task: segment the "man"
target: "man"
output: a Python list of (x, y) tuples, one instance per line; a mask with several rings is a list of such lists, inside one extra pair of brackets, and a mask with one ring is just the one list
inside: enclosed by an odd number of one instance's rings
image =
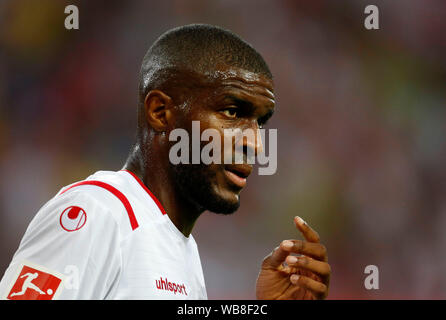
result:
[[(20, 277), (29, 270), (40, 273), (35, 283), (44, 291), (53, 293), (46, 298), (77, 299), (206, 299), (207, 295), (198, 250), (191, 232), (198, 217), (206, 210), (228, 215), (239, 209), (239, 194), (253, 168), (249, 163), (173, 164), (169, 155), (174, 142), (169, 139), (171, 131), (180, 127), (191, 134), (193, 121), (199, 121), (200, 130), (213, 129), (221, 133), (220, 138), (224, 140), (224, 129), (251, 129), (257, 132), (274, 112), (274, 101), (272, 76), (264, 60), (251, 46), (229, 31), (209, 25), (189, 25), (168, 31), (155, 42), (144, 57), (141, 71), (136, 142), (122, 170), (117, 172), (99, 171), (85, 180), (65, 187), (39, 211), (28, 228), (15, 255), (0, 284), (0, 294), (7, 299), (20, 298), (12, 290), (21, 286)], [(325, 247), (319, 243), (319, 235), (297, 216), (294, 222), (307, 241), (285, 240), (262, 263), (256, 286), (256, 294), (258, 299), (321, 299), (327, 297), (330, 273)], [(243, 139), (238, 141), (246, 159), (249, 152), (262, 153), (262, 142), (258, 139)], [(22, 298), (44, 298), (24, 292)], [(75, 276), (66, 274), (66, 269), (75, 270)], [(237, 148), (231, 138), (230, 152)], [(222, 157), (228, 150), (215, 151)]]

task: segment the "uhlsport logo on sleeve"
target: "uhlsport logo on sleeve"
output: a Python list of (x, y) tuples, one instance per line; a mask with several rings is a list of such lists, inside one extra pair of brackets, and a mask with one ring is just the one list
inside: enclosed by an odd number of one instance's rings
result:
[(70, 206), (63, 210), (60, 216), (60, 224), (64, 230), (65, 230), (69, 232), (75, 231), (80, 229), (85, 225), (87, 217), (85, 210), (80, 207), (76, 206)]
[(43, 268), (27, 263), (22, 265), (21, 270), (7, 297), (10, 300), (51, 300), (59, 294), (62, 288), (61, 284), (64, 277), (48, 270), (42, 271)]

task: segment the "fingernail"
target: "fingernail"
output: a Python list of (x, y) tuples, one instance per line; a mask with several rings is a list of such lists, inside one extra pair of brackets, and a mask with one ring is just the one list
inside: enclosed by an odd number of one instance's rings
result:
[(293, 264), (297, 262), (299, 260), (294, 256), (288, 256), (287, 259), (289, 264)]
[(285, 240), (284, 242), (283, 240), (282, 246), (287, 249), (291, 249), (293, 247), (293, 243), (291, 241)]
[(292, 274), (290, 278), (291, 282), (292, 282), (296, 284), (298, 282), (299, 276), (300, 275), (293, 274), (293, 276)]
[(297, 220), (299, 224), (306, 224), (306, 222), (300, 217), (296, 216), (296, 220)]

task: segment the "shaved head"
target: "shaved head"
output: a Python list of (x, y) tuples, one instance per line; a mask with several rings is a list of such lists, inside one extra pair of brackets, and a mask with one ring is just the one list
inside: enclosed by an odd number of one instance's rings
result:
[(252, 46), (230, 31), (215, 26), (203, 24), (193, 24), (172, 29), (166, 32), (157, 39), (145, 54), (140, 71), (140, 84), (139, 88), (140, 102), (143, 102), (145, 97), (150, 90), (159, 89), (167, 92), (170, 88), (188, 84), (178, 82), (178, 76), (182, 73), (196, 74), (214, 77), (217, 66), (224, 65), (236, 67), (260, 74), (272, 80), (272, 75), (267, 65), (262, 57)]

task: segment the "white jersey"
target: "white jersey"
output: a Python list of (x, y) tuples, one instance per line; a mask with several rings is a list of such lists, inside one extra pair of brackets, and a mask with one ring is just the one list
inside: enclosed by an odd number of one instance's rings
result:
[(122, 170), (117, 172), (109, 171), (100, 171), (84, 180), (61, 189), (58, 194), (43, 206), (29, 225), (17, 251), (14, 256), (0, 283), (0, 298), (7, 299), (207, 299), (207, 295), (197, 245), (192, 235), (185, 237), (174, 225), (157, 199), (131, 171)]

